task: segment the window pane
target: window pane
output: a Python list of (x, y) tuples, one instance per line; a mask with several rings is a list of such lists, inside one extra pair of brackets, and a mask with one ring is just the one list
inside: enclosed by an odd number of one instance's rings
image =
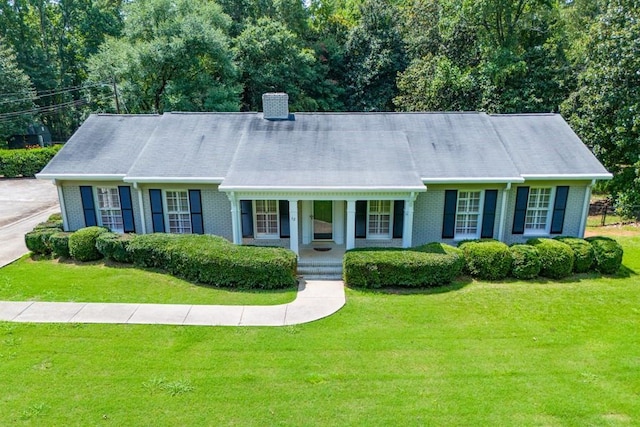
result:
[(190, 210), (187, 191), (167, 191), (166, 193), (167, 216), (169, 224), (169, 233), (186, 234), (192, 233)]
[(369, 202), (368, 229), (369, 236), (374, 237), (390, 237), (391, 207), (391, 200), (383, 200), (379, 201), (373, 200)]
[(255, 200), (256, 214), (256, 235), (275, 236), (279, 235), (279, 231), (278, 204), (277, 200)]
[(124, 230), (122, 214), (121, 209), (118, 188), (116, 187), (98, 187), (96, 190), (98, 202), (98, 206), (99, 214), (102, 226), (106, 227), (113, 232), (123, 232)]
[(547, 221), (551, 199), (551, 188), (531, 188), (529, 194), (528, 206), (525, 219), (525, 229), (532, 231), (545, 231), (547, 226)]
[(478, 231), (478, 224), (480, 213), (480, 209), (481, 191), (460, 191), (458, 194), (457, 208), (456, 213), (456, 227), (455, 231), (456, 235), (476, 235)]

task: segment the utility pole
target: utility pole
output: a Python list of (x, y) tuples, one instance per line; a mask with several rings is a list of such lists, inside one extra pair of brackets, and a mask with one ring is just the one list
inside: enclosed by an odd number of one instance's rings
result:
[(120, 107), (117, 89), (116, 83), (115, 76), (114, 76), (112, 81), (113, 83), (114, 99), (115, 97), (116, 110), (117, 114), (120, 114)]

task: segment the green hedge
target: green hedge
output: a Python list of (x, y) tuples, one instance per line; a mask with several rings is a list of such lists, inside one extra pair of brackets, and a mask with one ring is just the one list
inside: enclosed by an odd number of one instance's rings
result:
[(535, 238), (527, 240), (527, 244), (534, 246), (538, 251), (541, 262), (541, 268), (540, 275), (548, 278), (557, 279), (567, 277), (572, 274), (573, 268), (574, 253), (570, 246), (559, 241), (547, 238)]
[(35, 226), (33, 230), (48, 229), (56, 229), (61, 231), (63, 228), (63, 224), (62, 220), (52, 220), (50, 219), (45, 222), (40, 223)]
[(59, 257), (63, 257), (67, 258), (70, 257), (69, 246), (69, 238), (72, 233), (59, 231), (51, 235), (48, 240), (49, 244), (54, 256)]
[(594, 250), (591, 244), (585, 240), (580, 238), (574, 237), (559, 236), (559, 237), (554, 238), (570, 246), (574, 254), (574, 264), (573, 271), (577, 273), (583, 273), (590, 270), (595, 259)]
[(623, 255), (623, 249), (616, 241), (610, 238), (601, 236), (595, 236), (585, 239), (593, 246), (595, 258), (594, 268), (604, 274), (612, 274), (617, 272), (621, 266)]
[(461, 250), (442, 243), (432, 243), (410, 249), (388, 249), (378, 248), (356, 249), (348, 251), (345, 255), (343, 263), (343, 276), (346, 284), (350, 286), (377, 288), (384, 286), (402, 286), (411, 287), (438, 286), (447, 284), (460, 274), (464, 265), (464, 258)]
[(96, 247), (96, 241), (99, 236), (108, 231), (102, 227), (93, 226), (80, 229), (73, 233), (69, 238), (69, 246), (70, 256), (74, 259), (85, 262), (101, 259), (102, 255)]
[(512, 255), (512, 267), (511, 274), (514, 278), (524, 280), (533, 279), (540, 273), (541, 267), (541, 260), (537, 249), (533, 246), (521, 244), (517, 244), (510, 247), (511, 257)]
[(32, 177), (43, 169), (46, 164), (52, 159), (62, 146), (53, 146), (51, 147), (28, 149), (0, 149), (0, 175), (8, 178), (12, 178), (20, 176), (25, 177)]
[(60, 231), (59, 229), (53, 228), (44, 228), (40, 229), (34, 230), (25, 234), (25, 243), (28, 249), (35, 254), (44, 255), (51, 254), (52, 250), (49, 241), (50, 236)]
[(217, 286), (247, 288), (275, 289), (292, 286), (297, 283), (297, 258), (293, 252), (282, 248), (243, 246), (234, 245), (221, 237), (209, 235), (174, 235), (157, 233), (153, 234), (135, 236), (129, 244), (128, 249), (135, 264), (139, 266), (159, 268), (191, 281)]
[(96, 247), (101, 254), (106, 258), (117, 262), (126, 263), (132, 263), (132, 255), (126, 250), (134, 235), (130, 234), (124, 234), (109, 232), (103, 233), (96, 238)]
[(482, 240), (478, 241), (468, 241), (462, 242), (461, 248), (464, 254), (466, 266), (466, 270), (471, 276), (487, 280), (501, 280), (508, 276), (511, 270), (512, 258), (509, 248), (505, 243), (493, 240)]

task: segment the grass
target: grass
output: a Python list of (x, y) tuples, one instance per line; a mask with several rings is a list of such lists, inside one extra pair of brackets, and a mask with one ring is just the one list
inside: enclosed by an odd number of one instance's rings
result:
[(152, 303), (247, 305), (272, 305), (288, 303), (295, 299), (297, 288), (292, 288), (276, 291), (263, 291), (257, 290), (239, 291), (194, 284), (162, 273), (138, 269), (129, 265), (99, 262), (87, 263), (61, 262), (45, 259), (35, 260), (28, 257), (24, 257), (18, 261), (0, 269), (0, 300), (22, 301), (26, 300), (55, 301)]
[(640, 237), (620, 237), (625, 250), (625, 269), (617, 276), (582, 275), (565, 281), (509, 282), (462, 281), (442, 289), (405, 292), (347, 290), (347, 305), (333, 316), (310, 324), (279, 328), (190, 327), (125, 325), (73, 325), (0, 323), (0, 353), (2, 396), (0, 400), (0, 425), (296, 425), (409, 425), (618, 426), (637, 425), (640, 419), (640, 351), (638, 345), (640, 310)]

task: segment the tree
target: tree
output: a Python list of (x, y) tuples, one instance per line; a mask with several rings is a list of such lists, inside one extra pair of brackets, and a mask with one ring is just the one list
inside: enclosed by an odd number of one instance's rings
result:
[(624, 213), (629, 213), (632, 206), (640, 206), (640, 161), (640, 54), (640, 8), (634, 0), (611, 0), (606, 10), (589, 30), (582, 70), (579, 75), (577, 89), (562, 106), (562, 111), (578, 134), (615, 177), (608, 188), (620, 203)]
[(406, 55), (404, 43), (400, 34), (397, 16), (397, 9), (389, 0), (366, 0), (361, 7), (361, 22), (351, 30), (348, 37), (345, 50), (345, 62), (346, 74), (345, 78), (347, 86), (346, 97), (346, 104), (349, 109), (360, 111), (394, 111), (393, 99), (397, 95), (396, 80), (397, 74), (406, 68)]
[(34, 120), (31, 111), (35, 106), (34, 101), (36, 94), (32, 84), (28, 76), (21, 70), (17, 66), (16, 56), (12, 49), (5, 44), (4, 40), (0, 37), (0, 141), (4, 142), (10, 135), (23, 133), (26, 128)]
[[(98, 53), (89, 59), (90, 79), (96, 82), (115, 82), (120, 89), (123, 102), (129, 112), (135, 113), (161, 112), (174, 109), (189, 111), (233, 111), (238, 109), (238, 94), (237, 71), (233, 63), (227, 32), (229, 19), (217, 4), (206, 0), (144, 0), (128, 4), (123, 38), (109, 38), (100, 48)], [(110, 107), (102, 104), (102, 108)]]

